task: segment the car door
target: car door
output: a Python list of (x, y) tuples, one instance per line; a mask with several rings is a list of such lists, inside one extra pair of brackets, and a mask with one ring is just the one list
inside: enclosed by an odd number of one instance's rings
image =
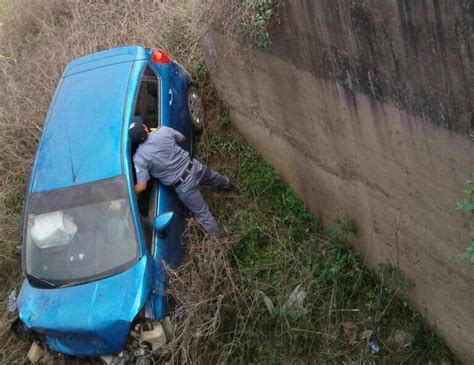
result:
[[(152, 298), (153, 315), (156, 320), (163, 318), (168, 312), (168, 304), (165, 290), (168, 278), (163, 262), (174, 270), (182, 262), (185, 252), (185, 244), (183, 238), (186, 210), (172, 186), (166, 186), (158, 182), (157, 191), (156, 216), (169, 212), (173, 212), (173, 219), (164, 231), (154, 235), (154, 243), (152, 253), (157, 269), (154, 286), (156, 290)], [(188, 138), (188, 132), (184, 126), (177, 111), (176, 107), (182, 103), (177, 95), (179, 94), (173, 79), (173, 74), (171, 64), (167, 64), (157, 65), (151, 62), (149, 66), (158, 77), (159, 87), (158, 109), (159, 119), (159, 125), (173, 128), (181, 132)], [(188, 141), (184, 148), (189, 150), (190, 146)]]
[[(172, 186), (166, 186), (160, 183), (158, 190), (158, 195), (157, 214), (163, 214), (170, 211), (174, 213), (173, 219), (162, 235), (156, 237), (155, 244), (155, 259), (159, 267), (161, 267), (161, 262), (165, 261), (170, 267), (175, 268), (180, 264), (184, 256), (185, 248), (182, 238), (184, 229), (186, 210), (184, 206), (181, 202)], [(159, 77), (160, 89), (160, 105), (159, 103), (161, 125), (173, 128), (184, 134), (188, 138), (189, 133), (177, 109), (181, 106), (182, 101), (174, 79), (175, 73), (173, 63), (158, 65), (151, 63), (150, 64)], [(189, 150), (190, 145), (187, 140), (184, 148)]]
[(174, 127), (180, 131), (187, 138), (183, 146), (188, 152), (192, 153), (192, 141), (193, 137), (192, 132), (192, 128), (189, 116), (187, 104), (187, 94), (190, 81), (189, 77), (182, 67), (177, 62), (172, 62), (170, 66), (170, 75), (171, 91), (173, 95), (173, 101), (171, 105), (171, 119)]

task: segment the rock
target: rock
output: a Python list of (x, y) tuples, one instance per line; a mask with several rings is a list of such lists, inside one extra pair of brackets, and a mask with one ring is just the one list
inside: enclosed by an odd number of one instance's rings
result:
[(410, 346), (413, 340), (413, 335), (410, 333), (400, 329), (396, 329), (398, 330), (394, 330), (389, 338), (389, 341), (401, 347), (405, 347)]

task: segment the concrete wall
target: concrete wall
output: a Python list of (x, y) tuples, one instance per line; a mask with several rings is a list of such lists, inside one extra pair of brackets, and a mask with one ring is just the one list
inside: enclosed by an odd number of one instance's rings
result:
[(218, 32), (210, 30), (203, 39), (206, 61), (218, 92), (230, 107), (232, 121), (249, 142), (253, 144), (302, 197), (312, 211), (327, 221), (335, 214), (347, 213), (355, 222), (358, 230), (355, 246), (371, 266), (387, 260), (400, 267), (415, 284), (409, 294), (415, 306), (445, 339), (459, 357), (469, 364), (474, 358), (474, 268), (460, 258), (468, 242), (468, 217), (453, 207), (463, 198), (464, 181), (474, 169), (474, 119), (473, 38), (474, 2), (467, 0), (382, 1), (378, 0), (292, 0), (284, 2), (280, 10), (280, 21), (272, 32), (272, 46), (262, 51), (247, 53), (242, 64), (228, 48), (228, 44)]

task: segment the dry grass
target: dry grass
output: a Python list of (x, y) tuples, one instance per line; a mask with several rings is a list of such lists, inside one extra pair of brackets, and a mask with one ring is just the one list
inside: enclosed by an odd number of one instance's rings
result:
[(12, 288), (19, 288), (21, 279), (19, 258), (15, 253), (15, 248), (20, 242), (20, 218), (23, 202), (23, 198), (37, 143), (51, 98), (65, 65), (72, 59), (96, 51), (129, 44), (137, 44), (147, 47), (161, 47), (167, 50), (186, 67), (193, 67), (201, 56), (196, 42), (192, 42), (189, 28), (184, 26), (191, 20), (194, 0), (149, 1), (127, 0), (116, 1), (44, 0), (40, 1), (16, 0), (1, 2), (0, 57), (0, 185), (0, 313), (2, 320), (0, 326), (0, 363), (22, 362), (25, 344), (19, 344), (9, 334), (10, 317), (6, 312), (6, 298)]
[(225, 239), (217, 239), (202, 235), (202, 230), (195, 221), (189, 221), (186, 237), (189, 244), (186, 259), (176, 272), (169, 270), (170, 280), (168, 294), (175, 300), (175, 307), (172, 313), (171, 320), (175, 336), (160, 353), (159, 359), (167, 363), (182, 364), (224, 363), (228, 355), (222, 347), (212, 348), (209, 344), (217, 342), (215, 337), (221, 327), (222, 321), (221, 314), (226, 305), (235, 294), (232, 284), (232, 270), (229, 259), (230, 242)]
[[(215, 18), (223, 13), (206, 14), (211, 3), (198, 6), (195, 0), (146, 1), (142, 0), (101, 1), (59, 0), (45, 0), (39, 1), (18, 0), (9, 2), (1, 2), (0, 91), (0, 241), (0, 312), (2, 319), (0, 326), (0, 363), (23, 363), (28, 345), (20, 342), (9, 333), (12, 316), (6, 312), (6, 299), (12, 288), (19, 288), (21, 283), (20, 258), (15, 253), (15, 248), (20, 242), (20, 220), (24, 194), (36, 147), (54, 90), (66, 64), (74, 58), (97, 51), (127, 44), (137, 44), (147, 47), (162, 47), (192, 72), (197, 69), (198, 77), (202, 77), (202, 59), (196, 36), (192, 33), (190, 25), (209, 15)], [(161, 358), (173, 363), (193, 363), (211, 358), (223, 363), (228, 355), (221, 349), (207, 350), (204, 344), (214, 336), (221, 323), (221, 305), (233, 294), (230, 277), (231, 271), (228, 256), (229, 243), (216, 241), (202, 236), (192, 221), (187, 232), (188, 240), (195, 243), (189, 246), (188, 259), (178, 272), (171, 274), (170, 293), (177, 303), (173, 319), (176, 336), (161, 353)], [(208, 103), (215, 103), (212, 88), (208, 79), (200, 85)], [(216, 115), (216, 106), (208, 109), (211, 120)], [(220, 5), (214, 10), (225, 10)]]

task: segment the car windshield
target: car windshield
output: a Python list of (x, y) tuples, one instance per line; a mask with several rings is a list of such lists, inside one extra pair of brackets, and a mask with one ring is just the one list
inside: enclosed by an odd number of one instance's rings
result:
[(25, 257), (26, 273), (31, 282), (36, 281), (54, 286), (78, 284), (114, 274), (127, 268), (138, 258), (138, 243), (128, 196), (126, 181), (124, 176), (78, 186), (32, 194), (27, 203), (25, 236)]

